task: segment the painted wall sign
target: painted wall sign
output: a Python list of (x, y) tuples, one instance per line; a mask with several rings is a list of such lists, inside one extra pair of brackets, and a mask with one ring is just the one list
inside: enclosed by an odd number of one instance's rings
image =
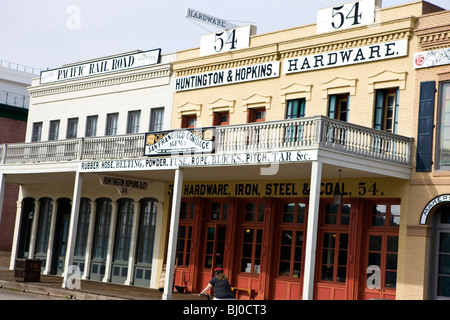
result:
[(350, 65), (375, 61), (395, 58), (407, 55), (408, 47), (408, 40), (406, 39), (384, 43), (348, 49), (325, 53), (321, 53), (316, 55), (302, 56), (293, 58), (285, 59), (283, 68), (285, 73), (294, 73)]
[(62, 81), (71, 80), (113, 72), (126, 70), (146, 66), (153, 65), (159, 63), (161, 49), (155, 49), (153, 50), (111, 58), (99, 60), (77, 65), (44, 71), (41, 72), (40, 79), (40, 83), (44, 84)]
[(121, 194), (127, 194), (129, 188), (137, 189), (142, 190), (146, 190), (149, 183), (149, 182), (142, 180), (138, 180), (134, 179), (124, 178), (109, 176), (99, 175), (100, 184), (103, 186), (108, 185), (116, 187), (120, 195)]
[[(307, 197), (310, 195), (310, 191), (309, 182), (298, 180), (284, 181), (256, 182), (252, 181), (244, 182), (205, 182), (185, 183), (183, 186), (183, 196), (243, 196), (268, 197), (266, 196)], [(367, 197), (374, 196), (379, 197), (384, 195), (381, 181), (348, 181), (340, 182), (333, 180), (321, 182), (320, 196), (333, 196), (334, 192), (339, 192), (345, 197)], [(173, 189), (173, 185), (168, 185), (168, 194), (172, 195)]]
[(237, 25), (230, 23), (227, 21), (223, 19), (218, 18), (208, 14), (203, 13), (199, 11), (189, 8), (187, 8), (185, 17), (191, 20), (209, 24), (218, 27), (222, 29), (230, 29), (238, 27)]
[(434, 207), (444, 202), (450, 202), (450, 194), (445, 194), (436, 197), (433, 199), (427, 204), (422, 212), (420, 220), (420, 224), (422, 225), (426, 225), (427, 223), (427, 219), (429, 214)]
[(149, 156), (156, 156), (177, 154), (190, 153), (210, 153), (214, 152), (214, 146), (215, 128), (196, 128), (194, 129), (187, 129), (147, 133), (146, 136), (146, 142), (144, 155)]
[(450, 48), (446, 48), (440, 49), (435, 50), (416, 53), (414, 54), (414, 58), (413, 65), (415, 69), (432, 67), (437, 66), (450, 64)]
[(377, 7), (381, 7), (381, 0), (362, 0), (322, 9), (318, 11), (317, 16), (316, 32), (321, 33), (330, 32), (345, 29), (357, 27), (374, 23), (375, 19), (375, 11)]
[(215, 71), (184, 77), (176, 78), (175, 83), (175, 91), (182, 91), (198, 89), (244, 82), (260, 80), (279, 77), (280, 73), (280, 62), (278, 61), (271, 62), (247, 66)]
[(200, 50), (200, 56), (215, 54), (231, 51), (244, 48), (248, 48), (250, 45), (250, 36), (256, 34), (256, 26), (246, 26), (220, 32), (208, 34), (201, 37)]
[(154, 157), (146, 159), (133, 159), (117, 160), (95, 161), (82, 161), (78, 168), (80, 172), (111, 172), (130, 171), (153, 170), (176, 169), (180, 167), (201, 166), (247, 165), (261, 164), (260, 165), (275, 163), (307, 162), (318, 160), (318, 150), (312, 150), (310, 151), (288, 151), (264, 153), (243, 153), (212, 155), (175, 156), (160, 158)]

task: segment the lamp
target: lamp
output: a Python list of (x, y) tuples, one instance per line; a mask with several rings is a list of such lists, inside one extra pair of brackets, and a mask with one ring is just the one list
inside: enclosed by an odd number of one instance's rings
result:
[(339, 171), (339, 183), (338, 181), (339, 188), (335, 188), (333, 195), (333, 204), (336, 205), (341, 206), (343, 201), (343, 196), (341, 192), (340, 191), (340, 184), (341, 174), (342, 170), (340, 168)]

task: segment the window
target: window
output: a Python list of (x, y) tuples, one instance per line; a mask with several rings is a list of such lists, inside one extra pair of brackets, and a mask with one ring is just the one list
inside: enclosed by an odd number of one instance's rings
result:
[(209, 215), (209, 219), (210, 221), (217, 220), (227, 220), (228, 203), (224, 202), (212, 202), (211, 205)]
[(229, 123), (229, 112), (227, 111), (225, 112), (214, 112), (213, 117), (213, 125), (215, 126), (224, 125), (228, 125)]
[(48, 249), (48, 245), (51, 221), (53, 205), (52, 201), (49, 197), (40, 199), (39, 212), (39, 220), (37, 233), (36, 237), (37, 237), (35, 253), (38, 254), (46, 254)]
[(77, 136), (78, 118), (70, 118), (72, 119), (68, 119), (67, 129), (66, 138), (69, 139), (76, 138)]
[(258, 228), (252, 228), (244, 228), (243, 233), (242, 239), (241, 272), (260, 274), (261, 251), (262, 243), (263, 230)]
[(137, 111), (129, 111), (128, 115), (127, 134), (134, 134), (139, 132), (140, 122), (140, 112), (139, 110)]
[(91, 209), (90, 200), (86, 198), (81, 198), (80, 205), (79, 218), (77, 230), (77, 235), (75, 249), (74, 256), (82, 258), (85, 257), (86, 246), (88, 234), (90, 213)]
[(301, 118), (305, 117), (305, 108), (306, 102), (305, 98), (303, 98), (299, 99), (287, 100), (286, 117), (286, 119), (290, 119)]
[(86, 129), (85, 136), (88, 137), (95, 137), (97, 133), (97, 127), (98, 117), (97, 115), (95, 116), (88, 116), (87, 118), (86, 125)]
[(348, 233), (340, 232), (324, 232), (323, 235), (322, 256), (321, 263), (321, 280), (337, 283), (345, 283), (347, 275), (348, 238)]
[(37, 122), (39, 123), (33, 123), (32, 135), (31, 140), (33, 142), (37, 142), (41, 141), (42, 127), (42, 122)]
[(248, 111), (248, 123), (253, 122), (261, 122), (265, 121), (266, 116), (266, 112), (265, 108), (249, 108)]
[(103, 198), (96, 201), (97, 203), (97, 211), (96, 218), (94, 239), (93, 250), (93, 259), (106, 259), (106, 255), (108, 246), (109, 231), (112, 207), (111, 200)]
[(162, 108), (155, 108), (151, 109), (150, 126), (150, 131), (162, 131), (163, 129), (164, 115), (164, 107), (160, 107)]
[(54, 121), (50, 121), (49, 136), (48, 141), (58, 140), (59, 131), (59, 127), (60, 121), (58, 120), (52, 120)]
[(438, 160), (439, 167), (450, 166), (450, 82), (446, 83), (442, 83), (440, 87), (440, 91), (439, 122), (439, 129), (438, 152)]
[(380, 130), (393, 133), (397, 133), (397, 121), (399, 98), (399, 88), (395, 88), (391, 89), (376, 90), (375, 112), (374, 119), (374, 128)]
[(133, 219), (134, 205), (132, 200), (126, 199), (122, 199), (118, 201), (118, 214), (116, 230), (115, 244), (114, 261), (128, 261), (129, 257)]
[(349, 94), (341, 94), (339, 95), (331, 95), (329, 96), (329, 100), (328, 117), (334, 119), (338, 119), (344, 121), (348, 121), (349, 106), (349, 102), (350, 98)]
[(115, 135), (117, 134), (118, 118), (119, 114), (117, 113), (112, 113), (114, 114), (109, 114), (107, 115), (107, 119), (105, 135), (109, 136), (110, 135)]
[(156, 206), (156, 201), (152, 199), (144, 199), (140, 201), (140, 215), (139, 230), (137, 252), (137, 263), (144, 263), (151, 264), (153, 257), (153, 250), (155, 234), (156, 222), (157, 211)]
[(279, 275), (288, 277), (299, 278), (301, 273), (302, 250), (303, 246), (303, 231), (283, 230), (281, 233), (279, 267)]
[(223, 267), (224, 257), (225, 242), (226, 232), (226, 227), (222, 226), (211, 226), (207, 228), (206, 242), (205, 245), (205, 259), (204, 268), (211, 269), (217, 267)]
[(191, 244), (193, 225), (194, 213), (195, 205), (193, 201), (182, 201), (180, 205), (180, 219), (178, 231), (177, 248), (176, 254), (178, 266), (182, 266), (186, 267), (189, 266), (190, 260), (190, 254)]
[(193, 128), (196, 126), (196, 122), (197, 118), (196, 115), (185, 115), (187, 116), (182, 116), (182, 119), (181, 128)]

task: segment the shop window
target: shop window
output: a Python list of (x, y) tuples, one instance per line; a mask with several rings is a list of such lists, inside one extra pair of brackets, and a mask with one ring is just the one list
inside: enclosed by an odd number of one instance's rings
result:
[(223, 267), (224, 251), (225, 246), (226, 228), (223, 226), (210, 226), (207, 230), (206, 244), (205, 253), (205, 259), (204, 268), (208, 269), (212, 269), (214, 267)]
[(325, 206), (324, 223), (326, 225), (335, 225), (348, 226), (350, 222), (350, 213), (351, 205), (349, 204), (338, 205), (330, 204), (326, 204)]
[(227, 221), (228, 211), (228, 203), (224, 202), (212, 202), (211, 204), (209, 216), (209, 221), (217, 220)]
[(195, 205), (193, 201), (189, 201), (189, 202), (184, 201), (180, 203), (180, 215), (179, 219), (182, 220), (192, 220), (194, 217), (194, 211)]
[(86, 129), (85, 136), (88, 137), (95, 137), (97, 134), (97, 130), (98, 116), (96, 115), (94, 116), (88, 116), (86, 122)]
[(140, 201), (140, 208), (138, 240), (136, 259), (136, 263), (144, 263), (151, 264), (153, 257), (153, 250), (155, 234), (156, 222), (157, 211), (156, 206), (156, 201), (153, 199), (144, 199)]
[(107, 136), (116, 135), (117, 133), (118, 124), (118, 120), (119, 114), (117, 113), (113, 113), (111, 114), (107, 114), (107, 119), (105, 135)]
[(132, 228), (133, 223), (134, 205), (132, 200), (126, 199), (122, 199), (118, 201), (118, 215), (116, 229), (115, 249), (114, 254), (114, 261), (128, 261), (130, 249)]
[(400, 223), (400, 205), (396, 205), (392, 204), (393, 205), (383, 204), (377, 204), (373, 205), (371, 226), (376, 227), (399, 227)]
[(393, 89), (388, 89), (376, 90), (375, 112), (374, 117), (374, 129), (381, 130), (392, 133), (397, 133), (398, 118), (399, 98), (399, 91), (398, 87)]
[(111, 200), (103, 198), (97, 200), (96, 208), (97, 208), (94, 238), (93, 249), (93, 259), (106, 259), (106, 255), (108, 246), (109, 232), (111, 215), (112, 207)]
[(38, 254), (47, 254), (49, 237), (51, 220), (53, 207), (53, 201), (49, 198), (40, 198), (39, 213), (39, 218), (37, 234), (36, 246), (35, 253)]
[(347, 267), (348, 245), (348, 233), (342, 232), (323, 232), (323, 240), (321, 262), (321, 271), (320, 278), (321, 280), (335, 283), (345, 283), (347, 278)]
[(182, 117), (181, 128), (192, 128), (196, 127), (197, 116), (195, 115), (183, 115)]
[(77, 233), (75, 249), (74, 254), (75, 257), (83, 258), (85, 257), (86, 247), (88, 235), (89, 226), (89, 222), (91, 207), (90, 200), (86, 198), (81, 198), (80, 203), (79, 216), (77, 229)]
[(248, 111), (248, 117), (247, 121), (248, 123), (255, 122), (261, 122), (265, 121), (266, 116), (266, 112), (265, 108), (249, 108)]
[(305, 216), (306, 204), (304, 203), (289, 202), (284, 204), (283, 207), (282, 219), (282, 223), (304, 223), (305, 219)]
[(128, 114), (127, 133), (128, 134), (135, 134), (139, 132), (140, 124), (140, 110), (135, 110), (137, 111), (129, 111)]
[(225, 112), (214, 112), (213, 115), (213, 124), (214, 126), (227, 125), (229, 124), (229, 112), (227, 111)]
[(190, 258), (190, 253), (192, 234), (192, 226), (182, 225), (180, 225), (178, 229), (177, 252), (176, 250), (177, 264), (179, 266), (189, 266)]
[(157, 131), (161, 131), (163, 130), (164, 116), (164, 107), (159, 107), (161, 108), (153, 108), (151, 109), (150, 126), (149, 130), (152, 132)]
[(278, 275), (290, 277), (295, 278), (299, 278), (301, 273), (301, 266), (303, 250), (303, 237), (304, 235), (303, 231), (283, 230), (281, 231), (280, 248), (279, 267), (279, 271)]
[(340, 94), (338, 95), (331, 95), (330, 94), (328, 104), (329, 102), (328, 109), (328, 117), (334, 119), (338, 119), (344, 121), (348, 121), (349, 106), (350, 96), (349, 94)]
[(263, 222), (264, 220), (264, 205), (263, 201), (258, 203), (246, 203), (245, 209), (244, 220), (244, 221), (249, 222)]
[(244, 228), (243, 232), (242, 241), (241, 267), (241, 272), (260, 274), (261, 252), (263, 230), (255, 228)]

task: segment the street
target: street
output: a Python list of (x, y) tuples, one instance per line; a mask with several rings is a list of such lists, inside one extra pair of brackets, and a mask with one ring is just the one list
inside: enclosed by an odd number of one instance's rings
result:
[(13, 290), (9, 289), (1, 288), (0, 291), (0, 300), (68, 300), (63, 298), (54, 296), (50, 296), (46, 295), (32, 293)]

